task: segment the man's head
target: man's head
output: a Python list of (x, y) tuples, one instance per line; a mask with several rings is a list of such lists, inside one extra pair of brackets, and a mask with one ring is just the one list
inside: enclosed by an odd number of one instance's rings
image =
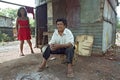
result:
[(67, 26), (67, 23), (66, 19), (62, 18), (60, 18), (56, 20), (56, 24), (58, 29), (58, 31), (62, 31), (62, 33)]

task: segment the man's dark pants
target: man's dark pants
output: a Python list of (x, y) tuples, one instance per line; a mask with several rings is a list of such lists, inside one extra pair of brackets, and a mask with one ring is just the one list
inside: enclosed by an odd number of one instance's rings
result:
[(50, 54), (65, 54), (66, 56), (67, 63), (71, 63), (72, 65), (72, 60), (74, 56), (74, 47), (64, 48), (59, 49), (55, 51), (51, 51), (50, 46), (48, 46), (43, 54), (43, 57), (47, 60), (50, 56)]

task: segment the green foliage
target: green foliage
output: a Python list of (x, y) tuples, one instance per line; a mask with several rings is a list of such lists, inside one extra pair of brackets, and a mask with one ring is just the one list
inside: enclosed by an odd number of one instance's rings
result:
[(117, 20), (117, 24), (116, 27), (119, 31), (120, 29), (120, 20)]
[(120, 28), (120, 21), (117, 22), (117, 27)]
[(15, 19), (17, 16), (17, 9), (7, 8), (3, 9), (0, 10), (0, 15), (8, 17)]
[(34, 36), (35, 36), (35, 27), (31, 27), (31, 35)]
[(35, 27), (35, 20), (34, 20), (30, 18), (30, 27)]
[(14, 40), (14, 38), (13, 37), (9, 37), (7, 34), (3, 33), (0, 32), (0, 42), (6, 42)]
[(34, 21), (31, 17), (30, 19), (30, 24), (31, 32), (32, 36), (35, 36), (35, 19)]

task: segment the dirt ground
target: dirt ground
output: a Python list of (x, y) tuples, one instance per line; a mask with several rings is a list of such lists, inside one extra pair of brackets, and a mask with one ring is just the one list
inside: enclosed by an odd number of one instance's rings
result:
[[(78, 56), (78, 58), (73, 67), (75, 76), (74, 78), (68, 78), (66, 77), (67, 65), (65, 64), (61, 64), (59, 59), (58, 58), (54, 60), (49, 60), (48, 63), (48, 68), (42, 72), (41, 73), (43, 78), (43, 76), (46, 78), (36, 79), (19, 79), (22, 80), (120, 80), (120, 54), (119, 47), (117, 47), (115, 53), (115, 50), (111, 49), (103, 56), (100, 55), (96, 55), (92, 54), (92, 56), (88, 57), (87, 57)], [(17, 41), (13, 41), (15, 42), (4, 43), (4, 45), (2, 46), (0, 46), (0, 80), (18, 80), (17, 77), (20, 74), (26, 74), (33, 73), (31, 72), (37, 73), (38, 65), (41, 63), (42, 59), (41, 52), (40, 54), (40, 49), (36, 48), (34, 48), (34, 50), (35, 54), (31, 54), (30, 51), (28, 44), (25, 41), (24, 50), (25, 56), (23, 57), (19, 56), (19, 42)], [(35, 44), (35, 39), (32, 39), (33, 47)], [(100, 54), (102, 54), (101, 52)]]

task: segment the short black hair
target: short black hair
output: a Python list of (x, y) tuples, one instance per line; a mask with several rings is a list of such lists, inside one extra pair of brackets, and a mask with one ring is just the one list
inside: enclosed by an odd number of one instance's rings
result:
[(56, 23), (60, 21), (62, 21), (65, 26), (67, 27), (67, 20), (64, 18), (58, 18), (56, 21)]
[(25, 13), (24, 16), (27, 17), (27, 12), (25, 8), (24, 7), (20, 7), (18, 10), (17, 15), (18, 17), (22, 17), (21, 16), (20, 10), (23, 9), (24, 9)]

